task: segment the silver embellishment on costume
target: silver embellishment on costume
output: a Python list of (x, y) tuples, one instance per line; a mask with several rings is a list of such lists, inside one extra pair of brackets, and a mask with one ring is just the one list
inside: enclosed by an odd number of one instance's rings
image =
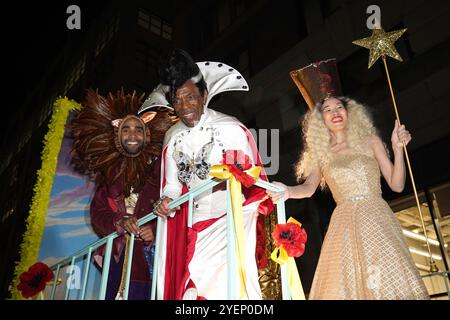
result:
[(174, 150), (173, 157), (177, 165), (178, 170), (177, 171), (179, 181), (187, 184), (191, 182), (192, 178), (196, 175), (202, 180), (206, 180), (209, 176), (209, 172), (211, 165), (208, 161), (210, 156), (211, 151), (214, 145), (214, 141), (210, 141), (203, 146), (200, 150), (195, 157), (191, 157), (181, 151)]
[(134, 209), (136, 206), (136, 205), (138, 198), (138, 194), (134, 192), (134, 190), (135, 189), (131, 188), (129, 197), (125, 198), (125, 205), (127, 214), (134, 214)]

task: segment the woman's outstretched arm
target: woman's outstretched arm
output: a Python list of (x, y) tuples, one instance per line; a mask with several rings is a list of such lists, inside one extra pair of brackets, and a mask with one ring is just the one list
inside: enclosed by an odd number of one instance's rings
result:
[(304, 183), (294, 186), (287, 186), (279, 182), (274, 182), (272, 183), (286, 190), (283, 192), (274, 192), (267, 190), (267, 194), (271, 197), (272, 200), (275, 204), (280, 198), (284, 197), (285, 200), (291, 199), (298, 199), (311, 197), (314, 193), (319, 185), (322, 177), (320, 170), (317, 168), (312, 170), (310, 174), (306, 179)]

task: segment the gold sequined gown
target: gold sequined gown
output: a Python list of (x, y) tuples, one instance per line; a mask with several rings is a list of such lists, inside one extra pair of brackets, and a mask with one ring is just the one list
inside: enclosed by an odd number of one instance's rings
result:
[(373, 156), (357, 152), (345, 154), (336, 154), (323, 170), (323, 174), (337, 204), (332, 216), (324, 242), (310, 293), (309, 299), (360, 299), (364, 300), (375, 299), (429, 299), (427, 291), (410, 254), (409, 250), (402, 233), (400, 225), (391, 209), (381, 196), (380, 175), (380, 170), (377, 162)]

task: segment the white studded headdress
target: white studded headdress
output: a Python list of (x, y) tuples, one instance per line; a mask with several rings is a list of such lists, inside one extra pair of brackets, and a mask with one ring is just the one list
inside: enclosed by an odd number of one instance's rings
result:
[[(200, 73), (190, 79), (196, 83), (203, 78), (207, 84), (208, 98), (205, 107), (206, 108), (213, 97), (220, 93), (228, 91), (248, 91), (249, 87), (248, 84), (242, 75), (235, 69), (223, 63), (217, 62), (198, 62), (196, 63), (200, 70)], [(166, 95), (169, 90), (169, 87), (161, 84), (159, 84), (148, 97), (144, 102), (138, 112), (140, 114), (153, 108), (160, 107), (166, 107), (173, 110), (168, 101)]]

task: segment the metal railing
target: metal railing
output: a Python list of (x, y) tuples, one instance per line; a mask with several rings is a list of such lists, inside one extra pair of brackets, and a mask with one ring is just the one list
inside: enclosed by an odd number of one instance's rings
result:
[[(81, 284), (79, 298), (81, 300), (85, 300), (91, 262), (92, 252), (101, 246), (106, 245), (102, 269), (99, 293), (99, 299), (104, 301), (106, 294), (114, 238), (115, 239), (120, 236), (116, 231), (89, 245), (68, 257), (49, 267), (54, 271), (55, 279), (59, 279), (61, 269), (66, 266), (73, 268), (77, 259), (84, 258), (84, 263), (81, 278)], [(229, 179), (227, 182), (227, 243), (228, 275), (228, 299), (236, 299), (238, 296), (238, 286), (237, 282), (239, 278), (236, 270), (237, 260), (235, 252), (235, 243), (236, 237), (233, 226), (233, 217), (231, 207), (230, 184)], [(210, 189), (225, 180), (210, 178), (191, 190), (187, 193), (174, 200), (170, 203), (169, 207), (173, 209), (188, 201), (188, 227), (192, 227), (193, 215), (193, 198)], [(153, 268), (153, 275), (151, 293), (151, 299), (156, 299), (156, 292), (158, 256), (161, 244), (161, 234), (160, 230), (161, 224), (157, 223), (157, 228), (155, 244), (155, 252)], [(133, 254), (134, 234), (130, 234), (130, 247), (127, 258), (128, 268), (123, 298), (128, 300), (128, 295)], [(282, 299), (292, 299), (287, 281), (287, 274), (286, 265), (281, 265), (281, 273)], [(277, 223), (286, 223), (284, 200), (280, 199), (277, 203)], [(281, 188), (260, 179), (254, 184), (266, 190), (271, 190), (277, 192), (284, 192)], [(156, 215), (152, 212), (138, 220), (138, 227), (155, 219)], [(51, 290), (49, 299), (54, 301), (58, 281), (54, 281)], [(72, 289), (66, 284), (64, 299), (69, 299), (69, 293)]]

